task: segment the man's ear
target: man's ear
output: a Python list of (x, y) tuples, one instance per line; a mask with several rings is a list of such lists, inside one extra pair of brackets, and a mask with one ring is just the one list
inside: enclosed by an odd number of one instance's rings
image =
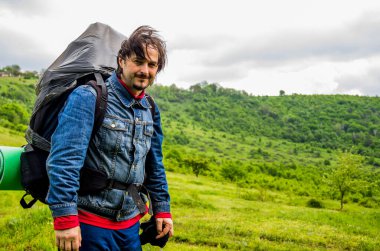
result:
[(118, 61), (119, 67), (123, 64), (124, 59), (123, 59), (120, 57), (118, 57)]

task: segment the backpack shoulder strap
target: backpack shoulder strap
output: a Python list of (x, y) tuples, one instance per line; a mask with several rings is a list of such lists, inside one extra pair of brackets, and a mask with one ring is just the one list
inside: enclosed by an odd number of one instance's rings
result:
[(96, 91), (97, 95), (96, 100), (96, 104), (95, 113), (94, 124), (92, 134), (92, 138), (99, 129), (103, 122), (107, 106), (108, 93), (107, 88), (102, 77), (100, 73), (95, 73), (96, 81), (92, 80), (88, 81), (87, 84), (91, 85)]
[(150, 108), (151, 113), (152, 117), (153, 121), (154, 120), (155, 112), (155, 105), (156, 107), (155, 103), (153, 99), (150, 95), (146, 94), (146, 97), (151, 107)]

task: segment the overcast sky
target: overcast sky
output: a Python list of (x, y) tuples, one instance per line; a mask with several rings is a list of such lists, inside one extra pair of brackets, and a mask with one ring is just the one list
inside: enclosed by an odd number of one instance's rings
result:
[(248, 0), (193, 0), (189, 1), (149, 0), (122, 1), (72, 0), (0, 0), (0, 67), (17, 63), (24, 70), (40, 70), (48, 67), (59, 54), (92, 23), (97, 22), (105, 23), (127, 36), (140, 25), (149, 25), (160, 31), (167, 43), (169, 62), (166, 69), (157, 77), (157, 82), (166, 85), (175, 84), (180, 87), (185, 88), (203, 81), (246, 91), (254, 95), (278, 95), (280, 90), (284, 90), (286, 94), (339, 94), (380, 95), (380, 1), (374, 0), (325, 0), (268, 0), (264, 1)]

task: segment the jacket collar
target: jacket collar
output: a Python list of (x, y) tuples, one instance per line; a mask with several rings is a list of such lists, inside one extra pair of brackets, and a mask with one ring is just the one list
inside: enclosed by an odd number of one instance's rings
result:
[(141, 100), (136, 100), (125, 88), (119, 81), (117, 77), (115, 70), (109, 78), (109, 82), (112, 89), (115, 93), (116, 95), (123, 105), (129, 108), (133, 105), (136, 105), (143, 108), (147, 109), (151, 108), (151, 106), (148, 101), (145, 94)]

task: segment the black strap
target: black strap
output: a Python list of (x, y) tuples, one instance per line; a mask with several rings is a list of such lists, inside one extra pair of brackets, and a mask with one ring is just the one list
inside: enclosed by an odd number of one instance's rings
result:
[(135, 203), (137, 207), (138, 208), (140, 213), (144, 213), (146, 210), (146, 206), (141, 197), (139, 193), (139, 189), (137, 188), (140, 187), (133, 184), (131, 184), (130, 186), (129, 184), (127, 191), (128, 191), (128, 195), (130, 195)]
[(100, 73), (94, 73), (96, 80), (97, 81), (91, 80), (86, 84), (92, 85), (91, 86), (96, 90), (97, 94), (96, 101), (95, 116), (93, 129), (92, 134), (92, 138), (101, 126), (103, 122), (107, 106), (107, 102), (108, 96), (107, 88), (102, 77)]
[(146, 211), (146, 207), (139, 193), (141, 191), (144, 189), (147, 196), (148, 196), (149, 202), (149, 213), (152, 214), (151, 203), (148, 191), (147, 190), (143, 185), (131, 184), (124, 183), (113, 179), (109, 179), (108, 182), (107, 188), (109, 189), (113, 189), (124, 190), (128, 192), (128, 195), (130, 195), (141, 213), (143, 213)]
[(25, 193), (27, 194), (24, 194), (20, 201), (21, 206), (25, 209), (31, 208), (37, 201), (39, 199), (33, 198), (28, 204), (25, 200), (25, 197), (29, 195), (29, 193)]
[(151, 107), (150, 108), (151, 113), (153, 121), (154, 121), (155, 111), (155, 106), (156, 106), (154, 101), (152, 97), (150, 95), (146, 95), (146, 97)]

